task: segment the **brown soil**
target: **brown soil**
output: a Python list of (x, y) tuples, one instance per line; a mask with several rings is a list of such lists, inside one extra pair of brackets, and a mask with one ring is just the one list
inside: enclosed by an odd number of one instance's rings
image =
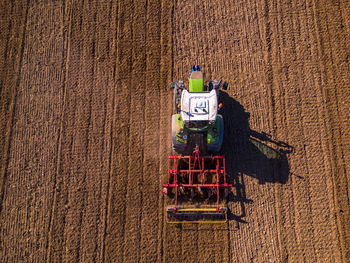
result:
[[(0, 4), (0, 58), (0, 121), (0, 262), (77, 262), (348, 262), (350, 258), (350, 139), (350, 68), (350, 7), (347, 1), (213, 1), (130, 1), (6, 1)], [(171, 153), (170, 124), (172, 109), (172, 93), (168, 87), (169, 81), (184, 79), (192, 64), (200, 64), (206, 73), (205, 80), (222, 78), (229, 82), (229, 89), (220, 96), (224, 104), (225, 134), (223, 153), (226, 157), (229, 180), (234, 186), (228, 204), (230, 209), (229, 222), (221, 225), (193, 224), (179, 226), (166, 224), (164, 208), (169, 202), (162, 195), (160, 186), (167, 171), (167, 156)]]

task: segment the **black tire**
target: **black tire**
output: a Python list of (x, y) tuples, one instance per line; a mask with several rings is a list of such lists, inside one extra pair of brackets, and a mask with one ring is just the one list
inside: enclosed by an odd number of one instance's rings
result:
[(219, 141), (217, 143), (213, 144), (208, 144), (208, 151), (212, 153), (216, 153), (220, 152), (222, 146), (224, 134), (224, 123), (223, 118), (218, 116), (217, 118), (219, 118)]

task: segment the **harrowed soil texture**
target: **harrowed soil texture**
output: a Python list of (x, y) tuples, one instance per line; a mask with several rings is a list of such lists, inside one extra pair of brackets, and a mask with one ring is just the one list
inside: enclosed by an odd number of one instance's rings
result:
[[(350, 69), (350, 6), (348, 1), (279, 0), (215, 1), (164, 1), (120, 1), (8, 1), (0, 3), (0, 227), (0, 262), (314, 262), (348, 262), (350, 257), (350, 139)], [(174, 225), (166, 223), (165, 207), (172, 202), (161, 194), (161, 185), (167, 175), (167, 159), (171, 152), (171, 115), (173, 111), (173, 95), (168, 84), (174, 80), (187, 80), (186, 75), (193, 64), (199, 64), (205, 72), (205, 81), (221, 78), (229, 83), (228, 90), (221, 93), (225, 129), (222, 153), (226, 158), (228, 181), (234, 185), (228, 200), (229, 220), (226, 224), (202, 224)]]

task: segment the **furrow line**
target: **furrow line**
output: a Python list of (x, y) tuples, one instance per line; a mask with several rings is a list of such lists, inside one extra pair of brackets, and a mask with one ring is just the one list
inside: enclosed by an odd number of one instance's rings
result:
[(7, 138), (5, 139), (3, 151), (2, 164), (0, 172), (1, 172), (0, 179), (1, 180), (0, 213), (2, 212), (3, 206), (5, 187), (6, 182), (7, 178), (8, 168), (10, 157), (10, 148), (13, 130), (14, 122), (14, 114), (16, 109), (17, 97), (17, 90), (20, 84), (20, 79), (22, 72), (22, 66), (24, 50), (25, 41), (26, 35), (26, 31), (28, 20), (29, 4), (29, 0), (27, 0), (26, 5), (26, 10), (24, 16), (23, 26), (23, 30), (21, 36), (22, 39), (21, 46), (19, 53), (18, 68), (16, 69), (17, 75), (17, 79), (13, 89), (11, 93), (10, 100), (9, 108), (8, 112), (9, 112), (7, 128), (6, 134), (8, 134)]
[[(112, 31), (110, 34), (114, 41), (110, 42), (108, 41), (109, 46), (107, 46), (109, 53), (110, 62), (111, 66), (113, 65), (111, 72), (111, 78), (110, 82), (114, 85), (107, 85), (106, 90), (111, 90), (112, 96), (109, 98), (110, 102), (110, 106), (108, 102), (108, 104), (110, 111), (109, 111), (107, 106), (104, 124), (104, 137), (107, 140), (105, 144), (105, 151), (108, 152), (108, 167), (106, 180), (106, 184), (105, 188), (102, 184), (101, 197), (101, 203), (104, 203), (104, 207), (101, 211), (102, 216), (101, 220), (102, 228), (101, 226), (102, 231), (100, 241), (100, 259), (102, 262), (106, 262), (106, 239), (109, 220), (110, 208), (111, 190), (110, 192), (112, 181), (112, 167), (114, 166), (113, 162), (114, 160), (112, 151), (114, 146), (113, 136), (115, 128), (116, 113), (115, 109), (116, 101), (116, 94), (115, 90), (116, 80), (116, 68), (117, 64), (118, 44), (117, 37), (119, 36), (118, 31), (119, 30), (118, 23), (114, 20), (111, 24)], [(115, 16), (118, 21), (119, 15), (119, 0), (113, 3), (115, 5), (111, 4), (110, 11), (110, 21)], [(110, 125), (106, 125), (107, 120), (109, 120)], [(114, 48), (110, 47), (115, 44)]]
[[(57, 141), (57, 158), (56, 171), (54, 179), (53, 193), (53, 197), (50, 205), (51, 209), (49, 217), (49, 223), (47, 244), (46, 247), (47, 251), (46, 258), (45, 262), (51, 262), (51, 250), (53, 234), (53, 215), (56, 209), (57, 195), (57, 177), (60, 176), (61, 155), (62, 143), (62, 131), (64, 127), (63, 123), (65, 113), (66, 97), (67, 91), (66, 87), (68, 71), (69, 67), (70, 47), (71, 29), (71, 13), (67, 7), (68, 6), (67, 2), (70, 0), (66, 0), (63, 5), (62, 20), (64, 25), (66, 23), (65, 19), (68, 17), (66, 26), (68, 29), (66, 35), (63, 34), (64, 42), (63, 41), (64, 47), (62, 50), (62, 56), (64, 59), (62, 69), (64, 69), (63, 84), (63, 90), (62, 109), (60, 119), (60, 126)], [(61, 28), (64, 32), (65, 25)]]

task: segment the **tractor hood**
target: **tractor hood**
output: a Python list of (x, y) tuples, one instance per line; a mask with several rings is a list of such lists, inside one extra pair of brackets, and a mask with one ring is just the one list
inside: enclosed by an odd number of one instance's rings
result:
[(182, 90), (181, 103), (181, 117), (183, 121), (215, 121), (217, 114), (217, 94), (215, 89), (209, 92), (195, 93), (191, 93), (186, 90)]

